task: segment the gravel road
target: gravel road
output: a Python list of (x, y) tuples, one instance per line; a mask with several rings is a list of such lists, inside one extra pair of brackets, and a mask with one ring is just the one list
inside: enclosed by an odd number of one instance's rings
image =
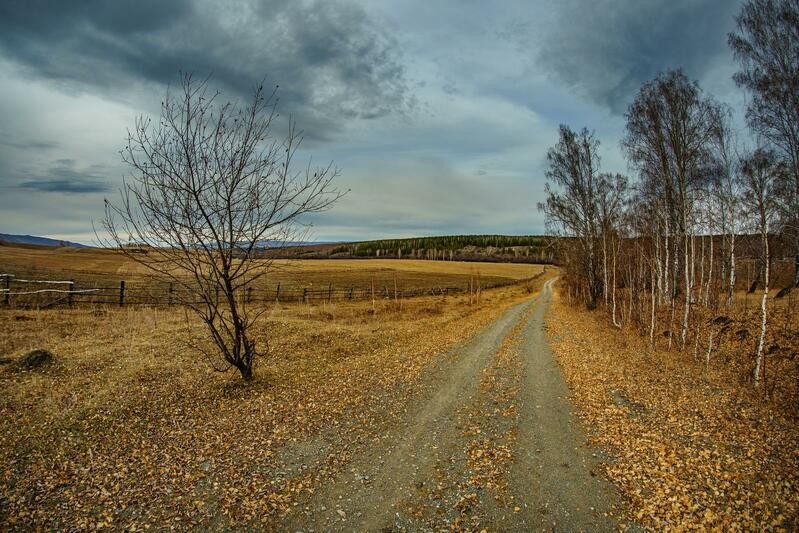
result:
[(425, 374), (422, 392), (411, 402), (403, 414), (355, 456), (349, 467), (302, 502), (301, 512), (291, 514), (277, 526), (288, 531), (422, 531), (455, 528), (512, 531), (551, 530), (571, 531), (616, 529), (611, 509), (619, 502), (611, 486), (595, 473), (596, 451), (590, 449), (571, 410), (567, 388), (547, 344), (543, 319), (552, 297), (552, 280), (533, 298), (508, 310), (500, 318), (432, 364)]

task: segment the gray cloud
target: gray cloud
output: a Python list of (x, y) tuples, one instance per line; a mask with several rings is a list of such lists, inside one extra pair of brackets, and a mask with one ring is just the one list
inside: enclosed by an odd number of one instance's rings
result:
[(49, 192), (75, 194), (78, 193), (99, 193), (108, 191), (108, 186), (90, 179), (77, 178), (69, 180), (61, 180), (57, 179), (51, 180), (36, 180), (26, 181), (19, 184), (18, 188), (27, 190), (31, 190), (41, 192)]
[(591, 127), (600, 135), (603, 170), (625, 172), (626, 166), (617, 144), (625, 126), (621, 113), (641, 83), (663, 69), (682, 65), (707, 91), (729, 102), (741, 93), (729, 79), (735, 66), (724, 39), (739, 0), (514, 0), (494, 4), (460, 0), (236, 0), (1, 0), (0, 11), (0, 232), (37, 234), (90, 243), (91, 221), (102, 217), (102, 192), (117, 188), (128, 170), (117, 153), (136, 115), (155, 113), (166, 84), (177, 82), (179, 69), (213, 75), (212, 86), (221, 90), (225, 99), (245, 98), (265, 74), (267, 84), (280, 83), (280, 113), (293, 114), (309, 138), (296, 162), (333, 160), (344, 170), (338, 185), (353, 191), (330, 211), (311, 217), (319, 241), (439, 233), (537, 233), (544, 230), (542, 215), (534, 208), (544, 193), (545, 152), (556, 140), (558, 123)]
[(161, 86), (176, 81), (178, 70), (214, 75), (214, 84), (232, 92), (234, 96), (246, 96), (265, 75), (269, 83), (280, 83), (281, 111), (294, 113), (311, 137), (324, 137), (352, 118), (371, 119), (407, 109), (412, 102), (395, 44), (381, 33), (361, 7), (342, 1), (296, 2), (285, 0), (245, 1), (237, 3), (181, 0), (165, 2), (150, 0), (103, 1), (14, 0), (0, 3), (0, 51), (26, 68), (29, 74), (112, 95), (147, 81)]
[[(731, 30), (739, 7), (739, 0), (598, 0), (590, 2), (579, 0), (564, 0), (556, 5), (556, 23), (544, 26), (536, 57), (538, 64), (560, 81), (585, 96), (617, 113), (624, 112), (639, 86), (664, 69), (683, 67), (690, 76), (700, 78), (715, 65), (719, 56), (731, 56), (726, 43), (726, 33)], [(505, 31), (505, 37), (529, 44), (530, 40), (523, 25), (516, 25)]]
[(0, 136), (0, 145), (21, 150), (33, 150), (37, 151), (44, 150), (50, 150), (57, 147), (58, 143), (52, 141), (27, 139), (7, 139), (6, 136)]
[(58, 193), (69, 194), (102, 193), (110, 190), (110, 186), (98, 172), (102, 170), (102, 166), (95, 166), (82, 170), (77, 170), (75, 161), (71, 159), (59, 159), (54, 161), (52, 166), (35, 177), (18, 183), (15, 188), (29, 191)]

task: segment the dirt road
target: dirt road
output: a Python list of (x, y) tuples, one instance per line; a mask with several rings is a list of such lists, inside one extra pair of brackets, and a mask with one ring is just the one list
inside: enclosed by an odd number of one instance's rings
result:
[(592, 471), (596, 461), (570, 411), (567, 389), (549, 350), (543, 328), (543, 318), (552, 296), (551, 280), (535, 298), (513, 307), (493, 323), (443, 357), (426, 372), (423, 391), (385, 432), (363, 448), (347, 469), (302, 502), (303, 512), (289, 514), (279, 527), (289, 531), (412, 531), (456, 528), (512, 531), (549, 530), (611, 530), (616, 526), (610, 512), (616, 501), (612, 488)]

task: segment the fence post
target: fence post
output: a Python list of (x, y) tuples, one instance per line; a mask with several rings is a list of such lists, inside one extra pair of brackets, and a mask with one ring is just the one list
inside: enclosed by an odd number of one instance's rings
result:
[(253, 289), (251, 286), (247, 286), (249, 287), (246, 287), (245, 296), (245, 303), (250, 303), (252, 300), (252, 293)]
[(280, 288), (281, 285), (280, 282), (278, 282), (276, 290), (275, 302), (279, 302), (279, 298)]
[(305, 303), (307, 302), (307, 288), (306, 286), (303, 290), (302, 302)]
[[(121, 279), (119, 289), (119, 305), (120, 307), (124, 306), (125, 292), (125, 281)], [(171, 284), (170, 286), (170, 291), (171, 289)]]
[(10, 292), (11, 276), (9, 275), (5, 275), (4, 278), (5, 281), (4, 286), (5, 284), (4, 302), (6, 306), (10, 306)]
[(67, 298), (68, 306), (72, 308), (73, 300), (73, 296), (72, 292), (74, 288), (74, 280), (70, 279), (68, 287), (69, 287), (68, 292)]

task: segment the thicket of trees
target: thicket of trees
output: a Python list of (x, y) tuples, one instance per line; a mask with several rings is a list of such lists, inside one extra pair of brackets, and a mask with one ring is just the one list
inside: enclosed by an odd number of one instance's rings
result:
[(484, 249), (493, 248), (493, 256), (513, 259), (548, 262), (552, 260), (549, 239), (539, 236), (472, 235), (456, 235), (397, 239), (388, 239), (344, 244), (332, 250), (329, 255), (344, 254), (355, 257), (415, 258), (437, 260), (459, 260), (476, 254), (468, 254), (465, 250), (471, 247)]
[[(760, 293), (760, 330), (752, 367), (753, 385), (760, 386), (764, 370), (763, 362), (775, 244), (794, 258), (792, 279), (782, 294), (799, 285), (799, 0), (750, 0), (743, 6), (728, 42), (741, 68), (734, 80), (750, 95), (746, 117), (756, 146), (746, 147), (731, 125), (731, 110), (708, 95), (679, 69), (664, 72), (641, 87), (626, 114), (626, 133), (620, 145), (636, 178), (631, 182), (623, 176), (601, 173), (598, 151), (599, 142), (587, 128), (578, 132), (561, 125), (558, 144), (549, 150), (547, 200), (539, 205), (554, 233), (574, 238), (560, 240), (569, 293), (583, 300), (590, 309), (603, 303), (615, 325), (632, 320), (647, 330), (653, 345), (662, 312), (666, 310), (668, 345), (685, 349), (692, 336), (695, 353), (701, 341), (709, 359), (713, 344), (713, 329), (703, 333), (693, 322), (693, 313), (732, 305), (736, 282), (736, 259), (742, 234), (757, 236), (758, 271), (750, 290)], [(623, 309), (616, 293), (622, 290), (627, 295)]]

